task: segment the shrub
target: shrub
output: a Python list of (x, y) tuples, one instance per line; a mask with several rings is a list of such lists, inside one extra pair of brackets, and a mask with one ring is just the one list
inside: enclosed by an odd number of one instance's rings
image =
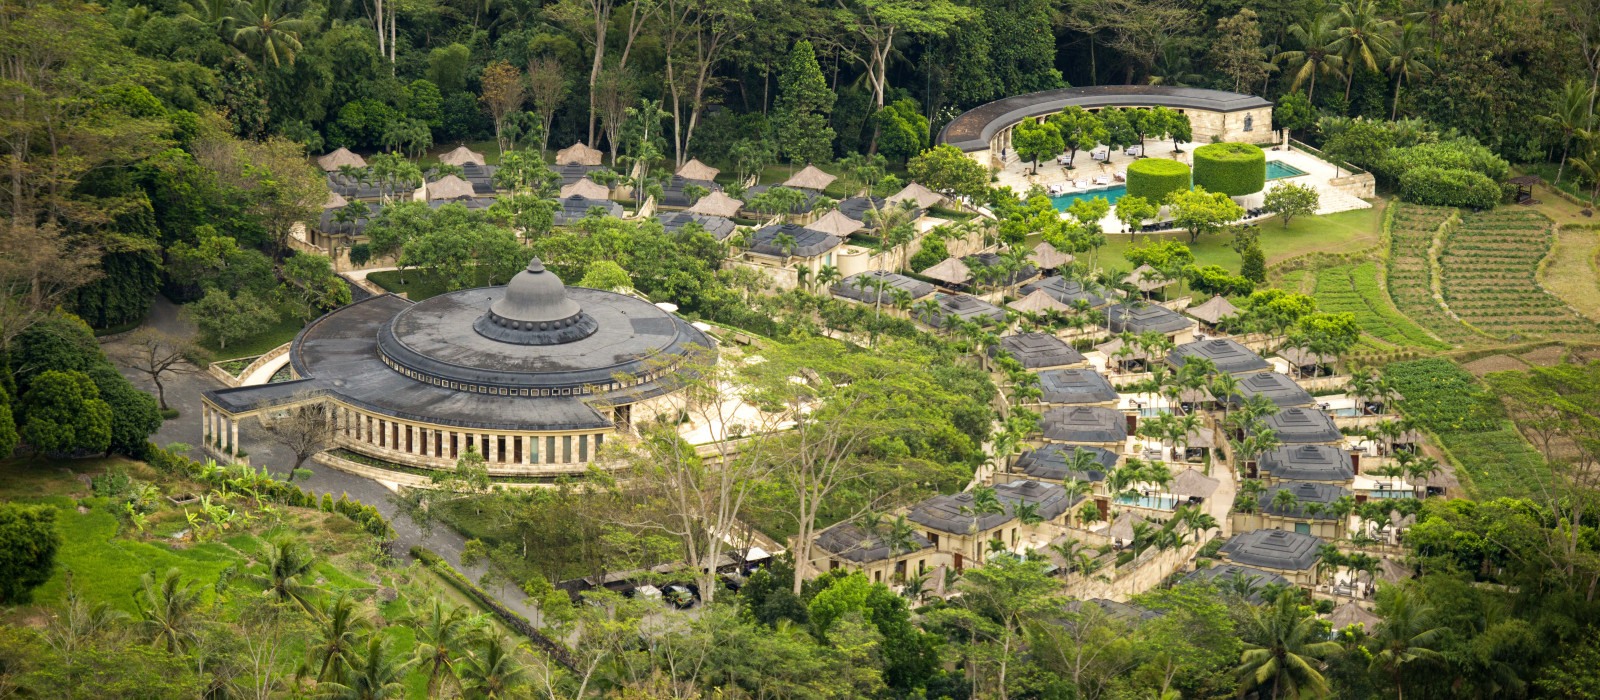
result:
[(1485, 209), (1494, 207), (1500, 200), (1502, 193), (1500, 187), (1486, 175), (1471, 170), (1422, 166), (1405, 171), (1399, 179), (1401, 197), (1406, 201), (1425, 205), (1467, 207)]
[(1190, 167), (1178, 161), (1154, 158), (1144, 158), (1136, 161), (1129, 165), (1127, 171), (1127, 195), (1131, 196), (1142, 197), (1151, 202), (1164, 202), (1169, 194), (1188, 190), (1190, 186)]
[(56, 554), (62, 544), (62, 536), (55, 527), (56, 510), (50, 506), (11, 504), (0, 504), (0, 604), (16, 604), (30, 602), (32, 590), (50, 579)]
[(1473, 171), (1496, 181), (1505, 179), (1509, 173), (1509, 163), (1471, 138), (1459, 138), (1392, 149), (1374, 166), (1374, 175), (1386, 184), (1391, 184), (1401, 181), (1406, 173), (1418, 168), (1430, 167)]
[(1258, 146), (1242, 143), (1220, 143), (1198, 147), (1193, 152), (1194, 165), (1193, 178), (1195, 185), (1214, 192), (1221, 192), (1231, 196), (1242, 196), (1260, 192), (1265, 185), (1265, 153)]

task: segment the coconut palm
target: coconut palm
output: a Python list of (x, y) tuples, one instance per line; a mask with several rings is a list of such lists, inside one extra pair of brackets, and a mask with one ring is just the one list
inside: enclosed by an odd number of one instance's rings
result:
[(1600, 134), (1595, 132), (1583, 131), (1577, 133), (1579, 138), (1583, 142), (1585, 147), (1581, 156), (1570, 156), (1564, 160), (1567, 165), (1573, 167), (1583, 181), (1591, 184), (1591, 206), (1600, 203), (1600, 148), (1596, 148), (1594, 141)]
[(1344, 63), (1343, 59), (1331, 46), (1340, 37), (1324, 17), (1313, 17), (1302, 20), (1299, 24), (1290, 26), (1288, 34), (1300, 44), (1300, 49), (1278, 53), (1274, 60), (1288, 65), (1294, 76), (1290, 90), (1298, 90), (1302, 84), (1309, 81), (1308, 100), (1313, 99), (1316, 79), (1319, 74), (1336, 78), (1342, 75), (1340, 70)]
[(826, 289), (843, 278), (836, 266), (832, 265), (822, 265), (819, 269), (816, 276), (816, 281), (821, 288)]
[(416, 662), (416, 658), (400, 661), (392, 656), (389, 638), (375, 633), (367, 639), (349, 668), (346, 682), (322, 682), (317, 685), (315, 697), (339, 700), (380, 700), (404, 696), (403, 680), (410, 667)]
[(1328, 684), (1318, 669), (1315, 660), (1337, 652), (1339, 645), (1322, 639), (1317, 620), (1300, 607), (1297, 592), (1288, 591), (1271, 598), (1271, 603), (1249, 610), (1242, 630), (1246, 648), (1235, 670), (1242, 682), (1241, 691), (1256, 690), (1264, 697), (1276, 698), (1283, 697), (1317, 696), (1328, 692)]
[(1422, 35), (1420, 27), (1413, 23), (1407, 23), (1391, 35), (1389, 42), (1386, 70), (1395, 78), (1391, 115), (1391, 122), (1397, 118), (1398, 110), (1398, 98), (1402, 84), (1410, 82), (1417, 77), (1425, 77), (1432, 74), (1432, 70), (1422, 59), (1426, 53), (1427, 41)]
[(1012, 507), (1012, 513), (1023, 525), (1032, 526), (1044, 522), (1044, 518), (1037, 503), (1019, 502)]
[(1384, 670), (1389, 673), (1397, 693), (1397, 700), (1403, 700), (1402, 670), (1416, 662), (1423, 660), (1439, 662), (1444, 659), (1439, 652), (1431, 648), (1444, 635), (1444, 627), (1434, 627), (1432, 608), (1420, 601), (1404, 588), (1385, 584), (1380, 588), (1376, 612), (1383, 618), (1371, 636), (1377, 650), (1368, 669), (1372, 671)]
[(199, 616), (204, 592), (193, 580), (183, 581), (180, 569), (173, 567), (157, 583), (152, 571), (141, 575), (141, 589), (135, 593), (135, 602), (140, 619), (139, 624), (154, 645), (172, 654), (188, 649), (196, 640), (195, 630), (201, 623)]
[(1395, 27), (1394, 21), (1383, 18), (1374, 0), (1348, 0), (1342, 2), (1333, 14), (1336, 38), (1328, 47), (1336, 53), (1350, 69), (1346, 71), (1346, 86), (1345, 99), (1348, 101), (1356, 66), (1375, 72), (1379, 71), (1379, 61), (1388, 57), (1390, 48), (1389, 31)]
[(233, 34), (232, 42), (243, 50), (259, 54), (264, 62), (270, 60), (275, 67), (286, 61), (293, 66), (296, 54), (301, 49), (300, 34), (314, 29), (314, 22), (294, 16), (287, 0), (253, 0), (236, 4), (232, 17)]
[(512, 655), (515, 645), (505, 633), (496, 631), (483, 635), (479, 649), (461, 666), (460, 673), (462, 686), (484, 699), (494, 699), (514, 697), (519, 688), (523, 686), (527, 671)]
[(245, 574), (244, 579), (264, 588), (281, 602), (293, 602), (307, 612), (314, 612), (310, 597), (317, 590), (305, 581), (314, 574), (315, 557), (304, 544), (288, 536), (284, 536), (269, 542), (261, 559), (267, 570), (264, 574)]
[(1291, 514), (1299, 503), (1299, 499), (1293, 492), (1286, 489), (1283, 489), (1276, 492), (1271, 502), (1271, 507), (1280, 514), (1287, 515)]
[(413, 653), (413, 659), (428, 676), (428, 698), (438, 697), (445, 681), (460, 685), (456, 672), (462, 660), (469, 655), (468, 642), (481, 623), (480, 617), (472, 615), (465, 605), (447, 606), (439, 597), (433, 597), (423, 615), (412, 610), (407, 616), (407, 622), (415, 631), (417, 644)]
[(1559, 185), (1562, 180), (1570, 151), (1571, 142), (1575, 136), (1592, 128), (1595, 122), (1593, 109), (1595, 90), (1576, 79), (1569, 79), (1563, 89), (1556, 94), (1548, 113), (1534, 116), (1535, 120), (1544, 127), (1560, 134), (1563, 148), (1555, 184)]
[(359, 661), (361, 635), (371, 626), (369, 621), (359, 616), (356, 603), (346, 592), (333, 600), (326, 602), (317, 610), (318, 626), (308, 644), (308, 662), (301, 670), (301, 676), (310, 675), (310, 666), (316, 665), (315, 679), (321, 682), (346, 680), (346, 671)]
[(797, 243), (796, 238), (785, 232), (776, 235), (773, 241), (774, 245), (780, 250), (786, 259), (792, 255)]

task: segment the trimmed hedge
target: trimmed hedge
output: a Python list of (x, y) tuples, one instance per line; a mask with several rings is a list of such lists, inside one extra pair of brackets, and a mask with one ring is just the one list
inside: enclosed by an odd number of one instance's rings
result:
[(503, 623), (528, 639), (558, 662), (574, 672), (579, 668), (569, 648), (545, 635), (523, 616), (508, 608), (468, 579), (437, 554), (422, 546), (416, 545), (408, 550), (414, 558), (443, 577), (461, 592), (472, 598), (495, 614)]
[(1425, 205), (1466, 207), (1484, 209), (1492, 208), (1498, 204), (1502, 195), (1501, 188), (1491, 179), (1482, 173), (1463, 169), (1449, 169), (1430, 166), (1412, 168), (1399, 177), (1401, 198), (1406, 201)]
[(1189, 166), (1178, 161), (1160, 158), (1145, 158), (1134, 161), (1127, 167), (1127, 195), (1143, 197), (1154, 204), (1164, 203), (1169, 194), (1189, 190), (1191, 183), (1191, 175)]
[(1262, 191), (1265, 183), (1266, 163), (1264, 151), (1256, 145), (1241, 143), (1217, 143), (1199, 147), (1193, 150), (1194, 165), (1193, 174), (1194, 185), (1213, 192), (1221, 192), (1230, 196), (1244, 196)]

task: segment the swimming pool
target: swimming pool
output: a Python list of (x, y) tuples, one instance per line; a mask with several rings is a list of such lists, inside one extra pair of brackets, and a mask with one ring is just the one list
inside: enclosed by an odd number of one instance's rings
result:
[(1165, 510), (1175, 510), (1176, 498), (1168, 496), (1141, 496), (1136, 497), (1120, 496), (1114, 500), (1118, 504)]
[[(1127, 191), (1125, 185), (1114, 185), (1107, 188), (1066, 193), (1051, 199), (1054, 208), (1058, 211), (1066, 211), (1079, 199), (1106, 198), (1113, 206)], [(1266, 162), (1266, 181), (1303, 176), (1306, 172), (1288, 164), (1275, 160)]]

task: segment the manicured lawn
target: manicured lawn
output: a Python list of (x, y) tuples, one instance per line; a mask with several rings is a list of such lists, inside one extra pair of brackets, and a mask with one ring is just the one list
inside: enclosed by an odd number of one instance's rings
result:
[[(1264, 222), (1260, 229), (1260, 243), (1270, 265), (1295, 256), (1313, 252), (1341, 253), (1359, 251), (1377, 245), (1382, 218), (1383, 199), (1371, 209), (1344, 212), (1324, 216), (1296, 218), (1286, 229), (1274, 219)], [(1189, 246), (1199, 265), (1219, 265), (1237, 273), (1241, 263), (1239, 254), (1227, 246), (1233, 238), (1230, 232), (1205, 237)], [(1100, 252), (1101, 266), (1127, 268), (1133, 267), (1122, 254), (1130, 247), (1143, 244), (1148, 240), (1176, 240), (1188, 244), (1189, 236), (1185, 231), (1154, 236), (1140, 235), (1132, 236), (1112, 235)]]
[(1558, 231), (1550, 263), (1544, 270), (1542, 281), (1546, 288), (1590, 318), (1600, 320), (1600, 285), (1596, 273), (1596, 255), (1600, 253), (1600, 232), (1590, 229), (1563, 228)]
[(223, 359), (251, 357), (264, 354), (281, 345), (292, 341), (305, 324), (295, 313), (293, 304), (284, 303), (275, 305), (279, 315), (279, 320), (257, 335), (233, 341), (224, 349), (214, 343), (202, 341), (202, 345), (214, 358)]

